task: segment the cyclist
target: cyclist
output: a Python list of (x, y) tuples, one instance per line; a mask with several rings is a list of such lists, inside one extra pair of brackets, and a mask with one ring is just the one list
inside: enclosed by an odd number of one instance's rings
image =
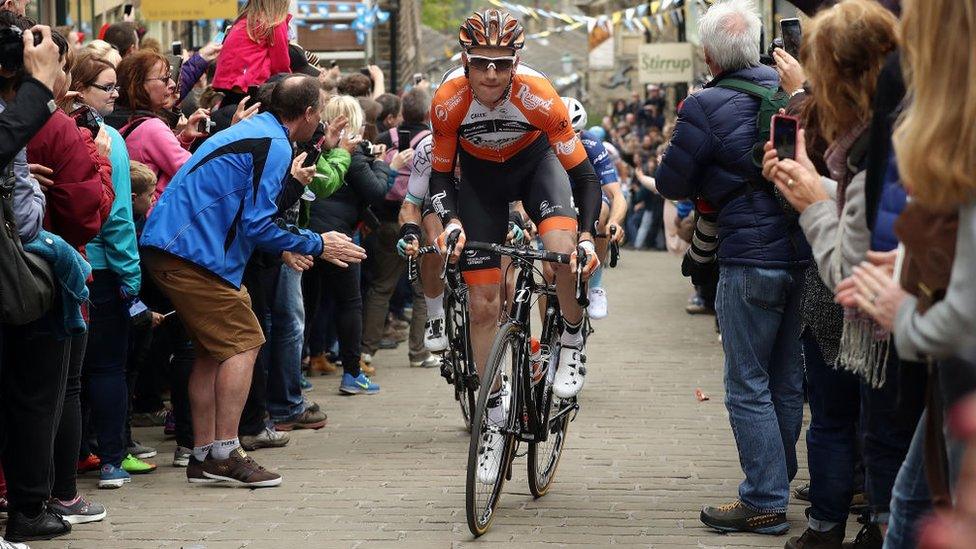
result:
[[(522, 25), (508, 14), (492, 8), (468, 17), (460, 27), (459, 40), (462, 50), (462, 66), (447, 73), (434, 98), (432, 123), (434, 132), (430, 186), (431, 200), (446, 229), (436, 241), (444, 253), (448, 237), (457, 230), (461, 235), (451, 260), (459, 260), (465, 239), (501, 243), (506, 236), (509, 202), (519, 200), (533, 219), (547, 249), (573, 255), (573, 264), (556, 269), (557, 291), (566, 329), (561, 337), (561, 353), (553, 387), (556, 397), (573, 398), (583, 386), (585, 373), (581, 309), (575, 299), (575, 268), (587, 277), (599, 265), (592, 237), (600, 206), (599, 181), (569, 121), (567, 110), (545, 75), (518, 63), (518, 51), (525, 45)], [(496, 327), (499, 310), (500, 257), (477, 250), (467, 250), (461, 267), (470, 291), (471, 333), (476, 366), (482, 372)], [(503, 421), (507, 414), (501, 388), (494, 385), (488, 411), (489, 421)], [(576, 197), (584, 225), (578, 229), (569, 179), (576, 181)], [(575, 265), (577, 243), (588, 252), (587, 265)], [(485, 445), (497, 459), (503, 437), (486, 434), (499, 442)], [(455, 189), (453, 175), (456, 155), (461, 163), (461, 180)], [(494, 482), (490, 466), (480, 480)]]
[[(406, 195), (399, 214), (400, 232), (397, 249), (401, 256), (413, 255), (421, 242), (421, 223), (430, 243), (444, 230), (440, 218), (433, 210), (428, 195), (431, 161), (432, 136), (428, 135), (417, 144)], [(448, 345), (443, 304), (444, 282), (440, 279), (439, 272), (443, 264), (441, 259), (433, 256), (426, 256), (420, 259), (420, 274), (428, 315), (425, 328), (425, 347), (432, 352), (444, 352)]]
[[(581, 140), (589, 160), (601, 180), (602, 202), (599, 221), (597, 229), (599, 234), (609, 234), (613, 228), (613, 236), (597, 237), (597, 253), (601, 263), (605, 262), (610, 242), (619, 243), (625, 237), (622, 225), (627, 213), (627, 203), (621, 188), (620, 179), (611, 154), (604, 145), (602, 137), (586, 130), (587, 114), (582, 104), (574, 98), (563, 96), (562, 101), (566, 106), (574, 129)], [(595, 320), (606, 317), (608, 312), (606, 292), (601, 283), (604, 268), (602, 264), (589, 279), (589, 300), (588, 315)]]
[[(434, 242), (444, 229), (441, 220), (433, 210), (428, 192), (431, 167), (432, 136), (428, 135), (417, 143), (406, 195), (399, 214), (400, 229), (397, 250), (402, 257), (413, 256), (420, 247), (422, 232), (429, 242)], [(428, 315), (425, 328), (425, 347), (432, 352), (444, 352), (449, 344), (445, 328), (445, 315), (443, 300), (444, 284), (440, 277), (443, 261), (440, 257), (426, 256), (421, 258), (420, 274)], [(507, 240), (518, 242), (528, 238), (532, 234), (531, 223), (526, 224), (521, 216), (520, 208), (516, 207), (510, 213), (510, 219), (519, 216), (518, 223), (510, 220)]]

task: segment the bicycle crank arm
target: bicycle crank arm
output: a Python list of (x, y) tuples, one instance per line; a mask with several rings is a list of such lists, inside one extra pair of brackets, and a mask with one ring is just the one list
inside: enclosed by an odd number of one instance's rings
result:
[(550, 425), (572, 412), (577, 411), (580, 407), (577, 402), (573, 402), (571, 405), (563, 408), (558, 412), (554, 415), (549, 418)]

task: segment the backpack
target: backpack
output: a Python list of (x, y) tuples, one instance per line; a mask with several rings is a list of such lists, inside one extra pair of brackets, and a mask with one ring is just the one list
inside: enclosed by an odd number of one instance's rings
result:
[(778, 113), (780, 109), (785, 109), (790, 101), (790, 95), (778, 88), (770, 88), (737, 78), (723, 78), (715, 86), (740, 91), (760, 100), (760, 105), (756, 121), (756, 125), (759, 131), (759, 139), (753, 148), (753, 161), (755, 165), (761, 168), (764, 155), (764, 144), (769, 141), (771, 133), (771, 118)]
[[(389, 201), (401, 202), (405, 199), (412, 167), (412, 161), (410, 161), (398, 171), (393, 185), (384, 198)], [(393, 158), (399, 151), (399, 136), (397, 132), (397, 128), (391, 128), (389, 131), (391, 138), (392, 147), (384, 154), (384, 161), (390, 164)], [(429, 130), (423, 130), (415, 135), (410, 142), (410, 148), (416, 149), (418, 143), (431, 133)]]

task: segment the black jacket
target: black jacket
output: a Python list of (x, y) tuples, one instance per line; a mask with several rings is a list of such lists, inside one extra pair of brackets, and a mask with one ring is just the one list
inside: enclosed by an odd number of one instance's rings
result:
[(356, 149), (352, 155), (350, 165), (345, 177), (345, 184), (328, 198), (315, 200), (310, 206), (310, 230), (320, 233), (336, 230), (351, 236), (355, 230), (356, 226), (362, 219), (367, 206), (381, 207), (389, 187), (389, 183), (392, 170), (389, 165), (369, 154), (364, 145)]
[(7, 104), (6, 108), (0, 115), (0, 167), (5, 166), (11, 162), (14, 158), (40, 130), (52, 115), (48, 103), (54, 99), (52, 92), (45, 86), (34, 78), (25, 77), (20, 86), (13, 101)]

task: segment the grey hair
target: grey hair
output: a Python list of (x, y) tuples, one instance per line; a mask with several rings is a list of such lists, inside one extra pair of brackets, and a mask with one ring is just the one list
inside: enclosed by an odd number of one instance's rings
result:
[(752, 0), (728, 0), (711, 5), (699, 23), (699, 33), (702, 45), (709, 58), (724, 71), (737, 70), (759, 64), (761, 23)]

